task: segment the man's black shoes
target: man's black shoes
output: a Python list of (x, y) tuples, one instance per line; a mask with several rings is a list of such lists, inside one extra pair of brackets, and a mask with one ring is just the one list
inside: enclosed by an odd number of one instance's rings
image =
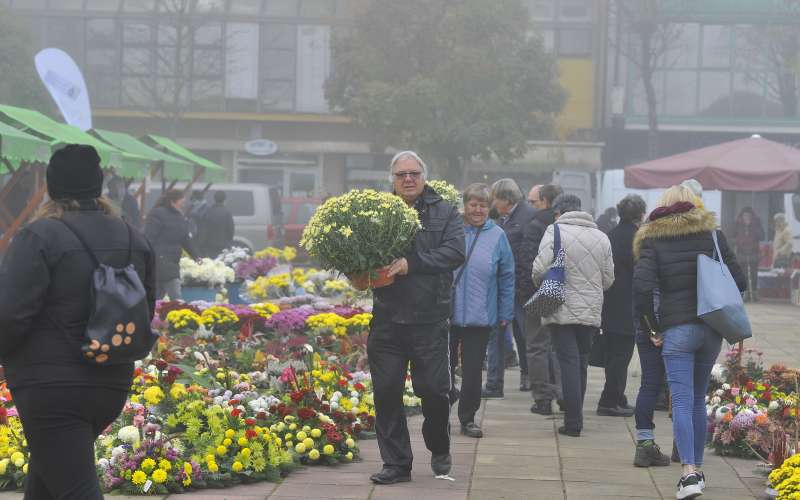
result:
[(450, 471), (452, 466), (452, 461), (451, 456), (448, 452), (444, 454), (433, 454), (431, 458), (431, 468), (435, 476), (447, 475)]
[(409, 471), (393, 467), (383, 467), (381, 471), (369, 477), (371, 481), (376, 484), (386, 485), (411, 481), (411, 475)]
[(537, 400), (530, 408), (531, 413), (548, 416), (553, 414), (552, 407), (552, 400)]
[(482, 438), (483, 434), (482, 430), (478, 425), (473, 422), (461, 425), (461, 434), (468, 437), (477, 438)]

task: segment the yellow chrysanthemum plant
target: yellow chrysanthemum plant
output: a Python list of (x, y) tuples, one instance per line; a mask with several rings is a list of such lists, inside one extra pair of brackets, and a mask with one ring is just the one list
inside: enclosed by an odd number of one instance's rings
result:
[[(334, 269), (347, 275), (357, 288), (377, 287), (382, 283), (378, 279), (378, 271), (406, 253), (412, 244), (414, 235), (421, 228), (416, 210), (407, 206), (402, 199), (390, 193), (367, 190), (353, 190), (343, 195), (331, 198), (318, 208), (306, 227), (300, 243), (309, 254), (325, 268)], [(355, 277), (369, 273), (366, 282)]]
[(427, 183), (430, 187), (446, 201), (455, 207), (461, 209), (462, 207), (462, 193), (453, 185), (443, 180), (428, 180)]
[(800, 498), (800, 454), (795, 455), (786, 459), (782, 465), (771, 472), (769, 476), (770, 485), (777, 491), (777, 500), (794, 500)]
[(27, 441), (24, 436), (21, 422), (17, 416), (6, 416), (4, 423), (0, 423), (0, 489), (18, 489), (24, 487), (24, 481), (28, 471), (29, 454)]

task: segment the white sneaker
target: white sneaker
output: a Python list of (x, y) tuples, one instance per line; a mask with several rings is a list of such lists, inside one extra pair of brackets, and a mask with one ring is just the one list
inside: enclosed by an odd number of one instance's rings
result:
[(699, 477), (697, 473), (692, 473), (684, 477), (681, 478), (678, 483), (678, 489), (676, 493), (676, 498), (679, 500), (696, 498), (702, 495), (702, 489), (699, 483)]
[(703, 472), (697, 470), (695, 474), (698, 476), (698, 483), (702, 491), (703, 490), (704, 491), (706, 487), (705, 477)]

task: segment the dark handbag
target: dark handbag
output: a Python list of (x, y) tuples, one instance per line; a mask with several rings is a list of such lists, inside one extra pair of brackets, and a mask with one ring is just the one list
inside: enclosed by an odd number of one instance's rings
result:
[(550, 268), (546, 273), (543, 280), (535, 294), (524, 305), (525, 309), (534, 314), (543, 317), (549, 316), (555, 313), (565, 302), (565, 252), (561, 245), (560, 231), (558, 224), (553, 224), (554, 232), (553, 262)]
[(604, 368), (606, 364), (607, 348), (607, 335), (601, 330), (597, 330), (592, 336), (592, 341), (588, 364), (591, 366)]
[[(101, 263), (97, 256), (74, 226), (63, 219), (55, 219), (64, 224), (80, 242), (95, 264), (89, 289), (90, 299), (90, 314), (80, 347), (81, 358), (91, 365), (110, 365), (131, 363), (148, 355), (159, 336), (152, 329), (150, 323), (150, 314), (145, 289), (139, 276), (131, 262), (133, 233), (131, 227), (126, 223), (129, 239), (127, 262), (124, 268), (117, 268)], [(71, 338), (65, 327), (53, 318), (49, 319), (64, 333)]]

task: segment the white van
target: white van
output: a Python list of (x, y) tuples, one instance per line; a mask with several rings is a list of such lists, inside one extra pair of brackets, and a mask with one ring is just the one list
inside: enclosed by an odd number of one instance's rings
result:
[[(222, 184), (212, 184), (204, 196), (210, 207), (214, 202), (214, 193), (221, 190), (226, 193), (226, 205), (233, 215), (235, 226), (234, 245), (245, 247), (252, 251), (257, 251), (268, 246), (283, 246), (283, 218), (280, 191), (277, 187), (258, 184)], [(145, 216), (161, 197), (162, 186), (159, 181), (148, 183), (144, 211)], [(193, 184), (192, 191), (203, 191), (205, 184)], [(186, 182), (175, 184), (174, 189), (185, 189)], [(133, 185), (130, 192), (136, 192), (138, 185)], [(187, 205), (192, 194), (187, 193)]]

